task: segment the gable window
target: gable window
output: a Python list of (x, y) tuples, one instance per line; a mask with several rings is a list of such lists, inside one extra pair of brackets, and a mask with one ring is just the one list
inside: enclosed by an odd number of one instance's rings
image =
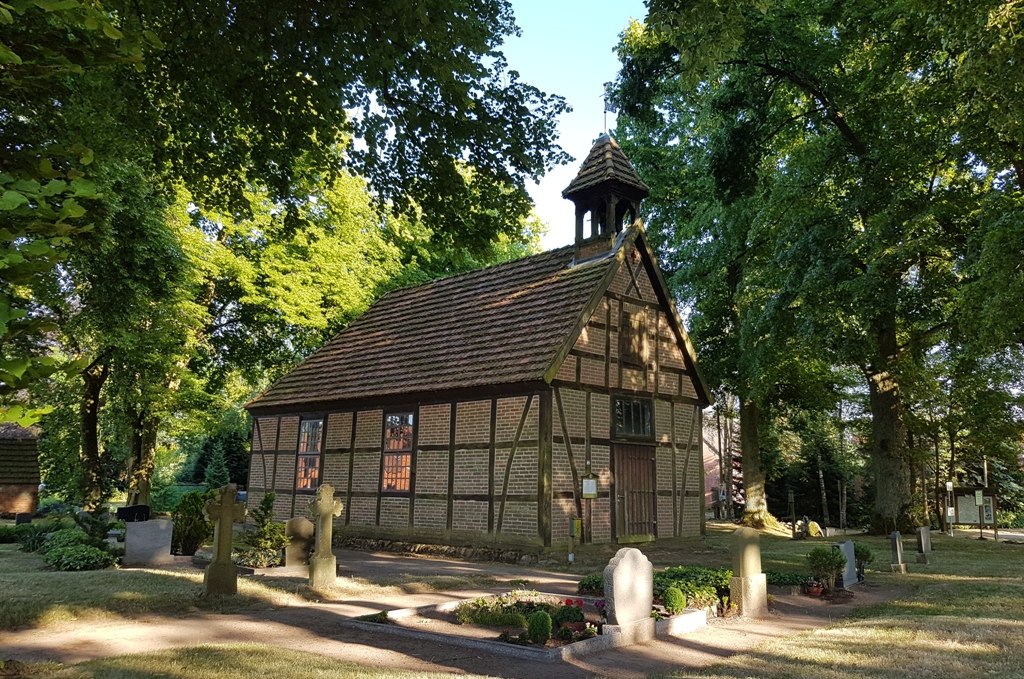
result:
[(398, 493), (406, 493), (410, 492), (411, 464), (415, 423), (413, 413), (408, 412), (386, 414), (384, 424), (384, 433), (381, 487), (381, 492)]
[(613, 436), (617, 437), (639, 439), (653, 439), (652, 412), (652, 403), (650, 399), (623, 397), (614, 397)]
[(632, 311), (623, 310), (619, 331), (619, 352), (620, 360), (625, 364), (636, 366), (644, 366), (647, 362), (648, 356), (646, 326), (646, 315), (644, 310)]
[(323, 420), (319, 419), (302, 420), (300, 426), (297, 459), (295, 489), (299, 492), (314, 492), (319, 484), (319, 473)]

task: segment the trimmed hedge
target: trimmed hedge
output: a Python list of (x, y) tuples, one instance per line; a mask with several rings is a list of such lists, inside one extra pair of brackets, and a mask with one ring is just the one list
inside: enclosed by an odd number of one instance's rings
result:
[[(654, 597), (662, 600), (665, 590), (671, 587), (677, 588), (685, 597), (688, 605), (694, 608), (704, 608), (710, 606), (717, 606), (725, 601), (729, 595), (730, 582), (732, 577), (732, 569), (692, 566), (674, 566), (654, 573)], [(577, 587), (580, 594), (603, 595), (603, 573), (595, 573), (582, 577)]]

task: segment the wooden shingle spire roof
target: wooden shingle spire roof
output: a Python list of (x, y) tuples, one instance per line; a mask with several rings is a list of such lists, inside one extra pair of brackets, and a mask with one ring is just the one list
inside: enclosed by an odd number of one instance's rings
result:
[(641, 179), (632, 165), (615, 140), (609, 134), (603, 134), (598, 137), (577, 175), (563, 191), (562, 196), (567, 199), (594, 189), (602, 185), (616, 185), (633, 198), (641, 199), (649, 195), (649, 188)]
[(515, 383), (540, 382), (601, 283), (616, 262), (614, 258), (572, 267), (574, 248), (569, 246), (499, 265), (386, 294), (357, 320), (246, 406), (255, 412), (381, 397)]

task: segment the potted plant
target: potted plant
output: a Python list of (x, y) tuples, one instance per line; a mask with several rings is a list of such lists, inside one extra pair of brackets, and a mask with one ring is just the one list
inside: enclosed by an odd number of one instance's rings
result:
[(824, 588), (820, 581), (814, 578), (809, 578), (802, 584), (803, 591), (807, 596), (818, 597), (822, 595)]
[(823, 585), (825, 592), (832, 592), (835, 588), (836, 579), (845, 568), (846, 564), (845, 556), (840, 551), (827, 547), (816, 547), (808, 553), (807, 558), (808, 564), (815, 579)]

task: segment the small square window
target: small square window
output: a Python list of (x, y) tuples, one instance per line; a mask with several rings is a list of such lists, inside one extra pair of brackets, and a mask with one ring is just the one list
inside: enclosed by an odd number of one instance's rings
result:
[(615, 397), (614, 402), (613, 435), (617, 437), (640, 439), (653, 439), (652, 412), (652, 402), (648, 399), (644, 399), (624, 397)]
[(396, 493), (409, 493), (411, 484), (411, 468), (415, 421), (413, 412), (391, 413), (385, 416), (381, 487), (381, 492)]

